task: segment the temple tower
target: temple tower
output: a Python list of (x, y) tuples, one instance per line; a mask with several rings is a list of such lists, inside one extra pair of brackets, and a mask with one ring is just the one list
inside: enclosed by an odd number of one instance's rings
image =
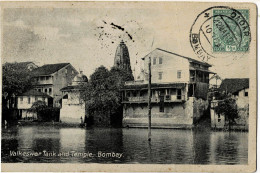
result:
[(114, 60), (114, 66), (117, 67), (124, 69), (127, 71), (132, 73), (131, 67), (129, 54), (128, 49), (127, 47), (123, 41), (123, 39), (118, 46), (116, 50), (116, 52)]

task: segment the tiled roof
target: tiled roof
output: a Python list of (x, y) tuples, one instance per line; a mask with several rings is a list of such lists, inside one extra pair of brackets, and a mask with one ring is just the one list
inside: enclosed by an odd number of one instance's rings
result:
[(223, 80), (219, 89), (221, 91), (226, 91), (228, 93), (234, 93), (244, 89), (249, 88), (249, 78), (228, 78), (230, 79), (225, 79)]
[(31, 90), (30, 90), (26, 92), (19, 95), (17, 96), (37, 96), (48, 97), (52, 97), (50, 96), (45, 93), (40, 92), (33, 89)]
[(56, 64), (47, 64), (33, 70), (32, 72), (33, 76), (37, 76), (48, 75), (52, 74), (56, 72), (62, 68), (70, 64), (71, 63), (60, 63)]

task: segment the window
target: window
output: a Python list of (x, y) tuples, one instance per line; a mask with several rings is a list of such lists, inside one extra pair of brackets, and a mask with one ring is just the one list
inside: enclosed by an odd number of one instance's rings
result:
[(182, 99), (182, 93), (181, 89), (177, 89), (177, 99), (180, 100)]
[(45, 93), (47, 93), (48, 89), (47, 91), (47, 87), (45, 90)]
[(181, 77), (181, 70), (178, 70), (177, 73), (177, 78), (180, 79)]
[(20, 101), (23, 102), (23, 97), (20, 97)]
[(28, 104), (32, 103), (31, 102), (31, 98), (29, 96), (28, 98)]
[(49, 94), (53, 93), (52, 92), (52, 88), (49, 88)]
[(237, 96), (240, 94), (238, 92), (233, 92), (235, 93), (232, 95)]
[(245, 92), (244, 95), (246, 97), (248, 97), (248, 92)]
[(132, 95), (133, 93), (133, 97), (136, 97), (137, 95), (137, 91), (133, 91)]
[(41, 92), (41, 89), (38, 89), (39, 92)]
[(162, 64), (162, 57), (160, 57), (159, 60), (159, 64)]
[(69, 73), (68, 72), (67, 68), (66, 70), (65, 68), (65, 74)]
[(161, 80), (162, 78), (162, 72), (159, 72), (158, 75), (158, 79)]
[(153, 65), (157, 64), (156, 63), (156, 58), (153, 58)]

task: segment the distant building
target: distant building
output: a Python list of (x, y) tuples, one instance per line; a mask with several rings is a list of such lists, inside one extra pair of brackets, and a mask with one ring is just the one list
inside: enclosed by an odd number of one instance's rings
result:
[(17, 96), (18, 100), (17, 106), (18, 110), (18, 119), (37, 119), (37, 113), (29, 111), (29, 110), (36, 101), (43, 101), (48, 105), (50, 106), (51, 105), (53, 101), (52, 102), (52, 97), (44, 93), (36, 91), (36, 90), (33, 89)]
[(114, 61), (114, 66), (117, 67), (124, 69), (128, 72), (131, 72), (132, 73), (131, 65), (130, 60), (130, 58), (127, 46), (126, 45), (123, 41), (121, 41), (116, 50)]
[(224, 79), (220, 87), (219, 86), (219, 91), (222, 92), (229, 93), (233, 95), (237, 100), (237, 106), (240, 108), (242, 108), (248, 105), (249, 103), (249, 78), (227, 78), (229, 79)]
[(147, 126), (148, 122), (147, 116), (148, 112), (147, 104), (148, 100), (148, 68), (149, 56), (151, 59), (151, 76), (152, 74), (151, 83), (152, 97), (151, 101), (152, 127), (167, 127), (165, 128), (192, 127), (196, 123), (207, 109), (208, 107), (207, 95), (209, 84), (209, 73), (214, 73), (209, 70), (210, 64), (161, 49), (157, 48), (144, 57), (144, 69), (136, 81), (130, 82), (126, 82), (123, 91), (123, 102), (124, 106), (123, 121), (123, 126), (136, 127), (142, 127)]
[(221, 77), (217, 74), (215, 74), (211, 76), (209, 80), (210, 85), (209, 88), (214, 89), (215, 89), (219, 88), (222, 82), (222, 81)]
[(60, 119), (62, 122), (77, 123), (81, 123), (81, 121), (83, 122), (85, 118), (85, 103), (83, 99), (81, 97), (81, 92), (84, 90), (83, 85), (88, 82), (88, 78), (84, 75), (83, 75), (82, 71), (76, 76), (75, 76), (73, 80), (72, 85), (70, 85), (61, 89), (61, 90), (63, 94), (62, 102), (62, 106), (60, 112)]
[(62, 92), (59, 90), (71, 84), (73, 79), (78, 73), (76, 69), (69, 63), (61, 63), (57, 64), (47, 64), (33, 70), (32, 71), (33, 79), (35, 83), (34, 87), (37, 91), (45, 93), (54, 98), (54, 105), (55, 107), (59, 107), (61, 103), (62, 96)]
[(31, 70), (35, 69), (39, 67), (32, 62), (19, 62), (18, 64), (22, 67), (20, 68), (25, 68), (29, 70), (29, 71), (33, 71)]
[[(235, 97), (237, 106), (239, 119), (236, 119), (236, 126), (235, 124), (233, 128), (247, 130), (248, 128), (249, 107), (249, 78), (229, 78), (223, 80), (218, 90), (221, 93), (231, 94), (234, 99)], [(213, 100), (211, 104), (211, 124), (212, 128), (224, 128), (226, 124), (225, 122), (226, 120), (224, 115), (220, 115), (216, 113), (214, 108), (216, 107), (221, 100)]]

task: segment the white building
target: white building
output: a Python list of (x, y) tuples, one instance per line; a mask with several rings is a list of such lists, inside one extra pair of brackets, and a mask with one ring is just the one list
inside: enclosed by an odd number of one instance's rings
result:
[(17, 107), (19, 111), (19, 118), (22, 119), (37, 119), (37, 114), (33, 112), (29, 111), (29, 110), (36, 101), (43, 101), (47, 104), (45, 105), (49, 105), (49, 103), (52, 103), (52, 97), (51, 97), (45, 93), (40, 92), (32, 89), (24, 93), (17, 96), (18, 100), (17, 101)]
[(86, 76), (82, 74), (82, 70), (78, 75), (74, 77), (72, 84), (72, 85), (66, 87), (61, 89), (61, 90), (63, 94), (62, 102), (62, 106), (60, 112), (60, 119), (62, 122), (73, 123), (80, 123), (84, 121), (85, 115), (85, 103), (81, 97), (81, 91), (83, 91), (83, 84), (88, 82), (88, 80)]
[(191, 128), (204, 114), (208, 107), (208, 102), (207, 97), (209, 82), (209, 74), (214, 74), (208, 69), (212, 66), (205, 62), (188, 57), (183, 56), (163, 49), (157, 48), (142, 58), (144, 63), (144, 68), (141, 74), (138, 76), (136, 81), (132, 81), (126, 82), (122, 91), (124, 108), (123, 109), (123, 126), (134, 127), (147, 127), (148, 123), (147, 119), (148, 109), (147, 105), (148, 99), (148, 70), (149, 58), (151, 58), (151, 107), (152, 127), (167, 128)]
[[(238, 111), (238, 118), (235, 120), (236, 122), (235, 128), (244, 130), (248, 129), (249, 106), (249, 78), (230, 78), (228, 79), (224, 79), (221, 84), (219, 88), (219, 92), (229, 94), (231, 94), (234, 99), (236, 99), (236, 103)], [(219, 100), (213, 100), (211, 104), (211, 127), (214, 128), (224, 128), (225, 124), (225, 116), (216, 114), (215, 109), (214, 109), (218, 104)]]

